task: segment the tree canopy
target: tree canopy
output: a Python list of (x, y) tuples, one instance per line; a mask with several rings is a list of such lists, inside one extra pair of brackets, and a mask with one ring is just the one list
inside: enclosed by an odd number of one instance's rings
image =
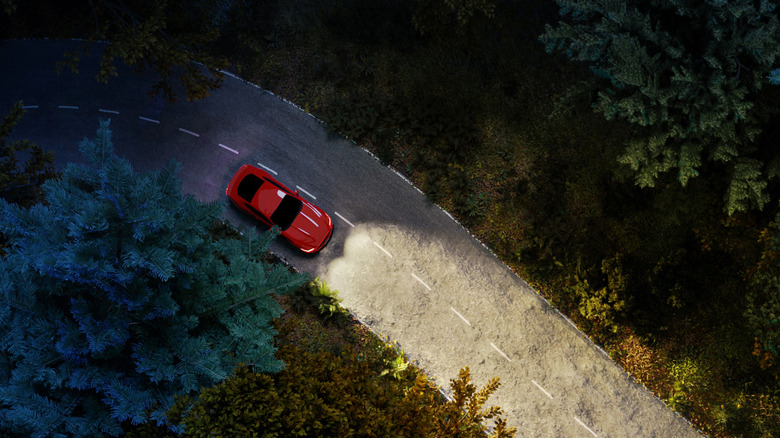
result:
[(636, 183), (643, 187), (654, 185), (662, 173), (675, 170), (682, 186), (698, 175), (707, 162), (724, 163), (730, 176), (724, 198), (725, 210), (730, 214), (750, 208), (762, 208), (769, 200), (767, 189), (768, 180), (780, 174), (780, 157), (774, 149), (762, 148), (757, 141), (766, 123), (778, 122), (776, 102), (761, 104), (761, 98), (777, 81), (780, 56), (780, 25), (775, 2), (746, 0), (645, 0), (628, 2), (615, 0), (558, 0), (562, 21), (556, 26), (547, 25), (545, 32), (540, 38), (549, 52), (560, 51), (575, 60), (587, 63), (595, 74), (606, 80), (600, 90), (594, 108), (608, 119), (619, 118), (642, 127), (629, 142), (620, 162), (634, 170)]
[(9, 112), (0, 122), (0, 197), (8, 201), (25, 205), (37, 202), (41, 196), (40, 189), (41, 183), (56, 176), (53, 153), (44, 151), (40, 146), (28, 140), (16, 140), (12, 141), (8, 139), (13, 129), (24, 114), (23, 104), (20, 100), (14, 104)]
[(94, 42), (104, 42), (96, 80), (106, 82), (117, 73), (116, 61), (120, 60), (137, 71), (148, 69), (155, 71), (160, 78), (151, 91), (173, 102), (177, 97), (177, 86), (182, 86), (187, 99), (194, 100), (208, 96), (210, 92), (220, 87), (224, 76), (219, 70), (228, 65), (222, 57), (212, 55), (207, 49), (219, 36), (220, 29), (235, 2), (230, 0), (168, 0), (151, 2), (143, 0), (105, 0), (75, 1), (47, 0), (32, 2), (20, 2), (16, 0), (2, 0), (4, 16), (0, 13), (0, 25), (5, 24), (5, 37), (28, 36), (34, 35), (52, 37), (83, 38), (87, 40), (80, 48), (66, 54), (60, 68), (65, 66), (77, 72), (78, 62), (95, 49)]
[(44, 183), (45, 203), (26, 208), (0, 201), (0, 230), (10, 242), (0, 268), (0, 426), (31, 437), (75, 437), (114, 436), (122, 433), (121, 422), (139, 423), (149, 418), (162, 424), (176, 394), (191, 395), (226, 378), (240, 361), (258, 371), (277, 372), (284, 364), (273, 356), (275, 329), (269, 324), (282, 310), (271, 294), (284, 294), (303, 284), (308, 278), (291, 272), (281, 265), (270, 265), (260, 261), (274, 234), (216, 239), (208, 232), (220, 218), (220, 205), (203, 203), (180, 193), (177, 164), (173, 162), (156, 172), (134, 173), (128, 161), (114, 156), (108, 121), (103, 121), (94, 140), (84, 140), (79, 147), (90, 165), (68, 164), (61, 179)]

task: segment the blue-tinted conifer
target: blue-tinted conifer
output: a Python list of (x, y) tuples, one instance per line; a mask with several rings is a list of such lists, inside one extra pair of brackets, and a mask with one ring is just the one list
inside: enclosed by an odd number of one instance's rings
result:
[(0, 268), (0, 426), (31, 437), (76, 437), (115, 436), (121, 432), (120, 422), (139, 423), (149, 416), (161, 423), (176, 394), (192, 394), (227, 377), (238, 362), (249, 364), (259, 371), (279, 371), (283, 364), (274, 357), (272, 319), (280, 315), (281, 309), (271, 295), (289, 292), (308, 280), (281, 267), (259, 261), (273, 238), (273, 233), (215, 240), (208, 231), (222, 215), (219, 203), (203, 203), (181, 194), (176, 162), (154, 172), (134, 174), (129, 162), (114, 155), (108, 121), (101, 122), (96, 139), (82, 141), (80, 148), (90, 165), (68, 164), (61, 179), (44, 184), (46, 202), (26, 209), (0, 200), (0, 230), (10, 242)]

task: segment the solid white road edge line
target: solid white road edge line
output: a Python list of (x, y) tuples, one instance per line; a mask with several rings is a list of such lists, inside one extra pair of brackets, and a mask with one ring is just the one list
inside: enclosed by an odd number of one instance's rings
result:
[(424, 286), (426, 288), (430, 291), (432, 290), (422, 279), (413, 273), (411, 273), (411, 276)]
[(191, 135), (195, 137), (199, 137), (199, 134), (194, 132), (180, 127), (179, 129), (180, 131)]
[(456, 310), (452, 307), (450, 309), (459, 317), (468, 325), (471, 326), (471, 323)]
[(372, 241), (375, 246), (384, 252), (387, 256), (391, 258), (393, 257), (391, 253), (374, 241)]
[(509, 362), (511, 362), (511, 359), (502, 351), (494, 344), (491, 342), (490, 341), (490, 345), (499, 353)]
[(354, 228), (355, 226), (350, 221), (345, 218), (340, 214), (338, 212), (334, 211), (334, 214), (347, 224), (350, 226)]
[(595, 437), (597, 437), (597, 434), (582, 422), (578, 417), (574, 416), (573, 418), (583, 427), (587, 430)]
[(279, 173), (270, 168), (266, 166), (259, 162), (257, 164), (261, 167), (268, 171), (269, 172), (275, 175), (279, 175), (277, 174)]
[(533, 384), (549, 398), (552, 400), (553, 399), (552, 395), (548, 392), (534, 380), (531, 380)]
[(315, 200), (317, 199), (316, 197), (306, 190), (296, 185), (296, 188), (301, 192), (302, 192), (311, 198)]
[(99, 108), (98, 111), (102, 113), (119, 114), (119, 112), (117, 111), (105, 109)]
[(160, 121), (142, 116), (139, 116), (139, 119), (145, 121), (153, 123), (160, 124)]
[(234, 153), (234, 154), (238, 154), (240, 153), (236, 150), (224, 145), (220, 143), (218, 145), (222, 148)]

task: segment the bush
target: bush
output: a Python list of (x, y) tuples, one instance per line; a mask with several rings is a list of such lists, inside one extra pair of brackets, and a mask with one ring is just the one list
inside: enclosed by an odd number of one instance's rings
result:
[[(468, 368), (461, 370), (458, 380), (452, 380), (453, 402), (444, 402), (434, 386), (424, 375), (412, 368), (398, 380), (378, 373), (372, 361), (358, 360), (353, 354), (340, 357), (326, 352), (310, 353), (288, 345), (279, 349), (278, 356), (289, 364), (285, 370), (275, 375), (255, 373), (245, 366), (239, 366), (230, 378), (212, 388), (204, 389), (197, 398), (180, 397), (168, 413), (169, 421), (184, 427), (184, 438), (216, 438), (318, 436), (349, 437), (360, 436), (431, 437), (485, 437), (484, 420), (494, 419), (497, 423), (492, 437), (513, 437), (514, 429), (507, 427), (499, 407), (483, 410), (484, 403), (499, 386), (498, 378), (493, 379), (480, 391), (471, 383)], [(173, 434), (146, 423), (129, 431), (125, 438), (165, 437), (172, 438)]]

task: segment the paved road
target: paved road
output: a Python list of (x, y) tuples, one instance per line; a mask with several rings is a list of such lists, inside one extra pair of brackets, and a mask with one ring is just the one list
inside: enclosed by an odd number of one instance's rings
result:
[(54, 63), (71, 42), (6, 42), (0, 49), (0, 113), (21, 98), (30, 110), (13, 134), (14, 138), (29, 138), (57, 153), (57, 165), (82, 160), (76, 148), (80, 139), (93, 136), (100, 118), (110, 118), (117, 153), (128, 158), (137, 170), (154, 169), (172, 158), (182, 162), (182, 189), (202, 200), (224, 203), (226, 217), (240, 226), (254, 226), (249, 219), (228, 205), (223, 190), (232, 173), (243, 163), (260, 163), (291, 187), (297, 187), (334, 217), (335, 233), (328, 247), (315, 257), (305, 257), (281, 241), (271, 249), (297, 267), (321, 277), (341, 293), (345, 306), (372, 328), (396, 341), (446, 388), (461, 367), (470, 366), (474, 380), (481, 385), (494, 375), (501, 378), (502, 386), (490, 401), (504, 407), (510, 424), (523, 437), (692, 437), (701, 435), (629, 376), (441, 209), (427, 201), (417, 189), (351, 142), (329, 134), (325, 126), (299, 109), (254, 86), (229, 76), (220, 90), (201, 102), (171, 104), (146, 96), (152, 78), (124, 71), (107, 86), (94, 82), (94, 67), (84, 64), (80, 75), (54, 73)]

